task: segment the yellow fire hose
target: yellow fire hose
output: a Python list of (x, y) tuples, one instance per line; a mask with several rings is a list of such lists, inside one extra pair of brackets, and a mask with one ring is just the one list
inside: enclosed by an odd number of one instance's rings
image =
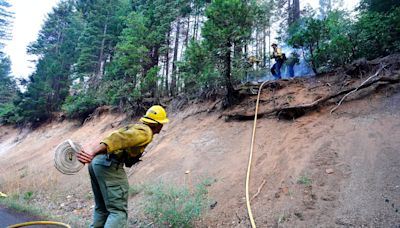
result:
[(255, 139), (256, 127), (257, 122), (257, 118), (259, 103), (260, 96), (262, 89), (262, 88), (267, 81), (264, 81), (260, 86), (258, 92), (257, 100), (256, 103), (254, 120), (252, 134), (250, 150), (248, 165), (246, 179), (246, 202), (248, 213), (252, 228), (256, 228), (256, 225), (253, 216), (250, 203), (249, 192), (249, 182), (251, 170), (253, 152)]
[(59, 222), (49, 221), (31, 221), (33, 222), (28, 222), (16, 224), (11, 226), (6, 227), (9, 228), (16, 228), (28, 226), (37, 225), (55, 225), (64, 227), (69, 228), (71, 228), (71, 226), (67, 224)]

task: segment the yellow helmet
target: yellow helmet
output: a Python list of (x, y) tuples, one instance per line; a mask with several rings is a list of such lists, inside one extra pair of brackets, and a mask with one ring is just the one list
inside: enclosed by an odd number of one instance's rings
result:
[(146, 114), (139, 120), (144, 123), (163, 124), (169, 122), (168, 117), (167, 119), (167, 114), (165, 110), (162, 106), (158, 105), (155, 105), (153, 106), (147, 110)]

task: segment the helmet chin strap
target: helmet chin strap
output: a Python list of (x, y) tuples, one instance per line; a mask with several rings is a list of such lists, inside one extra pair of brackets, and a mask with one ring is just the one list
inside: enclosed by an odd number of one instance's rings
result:
[(162, 124), (161, 123), (151, 118), (147, 117), (143, 117), (143, 118), (148, 119), (154, 121), (158, 124)]

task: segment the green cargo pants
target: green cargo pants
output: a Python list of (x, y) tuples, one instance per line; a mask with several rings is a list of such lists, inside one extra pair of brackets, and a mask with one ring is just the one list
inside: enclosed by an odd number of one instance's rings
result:
[(107, 155), (101, 154), (95, 157), (89, 165), (88, 167), (91, 180), (92, 189), (94, 194), (95, 201), (95, 205), (93, 217), (93, 222), (90, 227), (97, 228), (123, 228), (127, 227), (127, 212), (128, 194), (129, 186), (126, 174), (123, 165), (107, 159)]

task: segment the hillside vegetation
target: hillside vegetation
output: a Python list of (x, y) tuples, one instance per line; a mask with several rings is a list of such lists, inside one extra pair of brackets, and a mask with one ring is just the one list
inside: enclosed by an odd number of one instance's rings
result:
[[(35, 127), (54, 117), (53, 113), (63, 111), (68, 118), (84, 120), (99, 106), (109, 105), (124, 113), (142, 114), (148, 106), (178, 97), (190, 99), (199, 97), (206, 98), (216, 94), (224, 94), (223, 106), (227, 107), (240, 101), (240, 96), (235, 87), (251, 78), (267, 77), (273, 62), (269, 59), (271, 50), (268, 44), (279, 41), (279, 47), (286, 44), (288, 60), (285, 65), (298, 62), (298, 58), (316, 74), (328, 72), (360, 58), (369, 60), (399, 52), (400, 22), (400, 10), (398, 1), (361, 1), (358, 8), (350, 12), (340, 8), (340, 1), (320, 1), (319, 13), (309, 6), (300, 11), (300, 0), (269, 0), (257, 1), (223, 0), (206, 1), (180, 0), (135, 1), (121, 0), (62, 0), (48, 15), (36, 40), (29, 45), (27, 52), (37, 58), (35, 71), (27, 78), (17, 81), (11, 77), (10, 69), (11, 63), (6, 55), (1, 53), (0, 76), (1, 86), (0, 121), (5, 124), (30, 125)], [(0, 26), (5, 32), (2, 38), (7, 39), (7, 33), (12, 27), (12, 17), (3, 14), (4, 22)], [(270, 29), (279, 23), (278, 36), (274, 38)], [(9, 12), (7, 1), (2, 0), (4, 12)]]

